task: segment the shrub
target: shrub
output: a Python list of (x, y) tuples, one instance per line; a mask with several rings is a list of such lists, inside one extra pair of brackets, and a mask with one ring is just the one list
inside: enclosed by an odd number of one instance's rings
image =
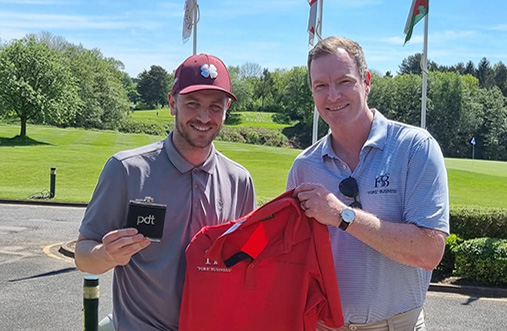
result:
[(487, 285), (507, 285), (507, 239), (483, 238), (474, 238), (476, 239), (467, 240), (460, 244), (455, 250), (455, 257), (456, 273), (463, 278)]
[(507, 209), (495, 208), (481, 208), (459, 207), (451, 207), (450, 214), (450, 232), (455, 234), (464, 239), (469, 239), (482, 237), (499, 238), (507, 239)]
[(217, 139), (222, 141), (226, 141), (244, 143), (260, 145), (264, 145), (276, 147), (289, 147), (290, 145), (287, 137), (283, 135), (280, 131), (276, 130), (270, 130), (262, 128), (240, 127), (223, 127)]
[(168, 131), (172, 130), (174, 124), (167, 122), (163, 123), (158, 121), (149, 120), (145, 120), (141, 121), (137, 120), (128, 119), (117, 129), (121, 132), (128, 133), (141, 133), (153, 135), (167, 135)]
[(221, 141), (234, 142), (242, 143), (246, 143), (246, 140), (236, 128), (222, 127), (221, 131), (217, 137), (216, 139)]
[(446, 242), (444, 254), (440, 263), (435, 270), (436, 273), (439, 273), (444, 275), (448, 275), (452, 274), (455, 267), (455, 252), (457, 248), (463, 241), (463, 240), (455, 234), (451, 234), (446, 238)]

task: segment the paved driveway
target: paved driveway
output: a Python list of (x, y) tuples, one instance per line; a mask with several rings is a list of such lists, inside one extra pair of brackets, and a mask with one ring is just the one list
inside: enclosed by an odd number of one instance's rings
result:
[[(58, 331), (81, 330), (83, 326), (82, 305), (82, 290), (84, 274), (76, 270), (72, 259), (63, 255), (58, 251), (61, 245), (77, 238), (79, 224), (85, 208), (36, 206), (0, 204), (0, 330), (45, 330)], [(425, 306), (428, 330), (507, 330), (507, 297), (494, 299), (482, 297), (480, 292), (465, 295), (443, 292), (429, 291)], [(106, 316), (111, 310), (111, 271), (99, 277), (101, 292), (99, 308), (99, 316)]]

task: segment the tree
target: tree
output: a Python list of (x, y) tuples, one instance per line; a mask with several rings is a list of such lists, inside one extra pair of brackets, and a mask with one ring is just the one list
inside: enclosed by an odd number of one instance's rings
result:
[(273, 89), (273, 80), (270, 73), (266, 67), (263, 71), (262, 76), (258, 79), (258, 83), (255, 90), (255, 97), (259, 98), (261, 101), (260, 110), (263, 111), (265, 106), (265, 100), (271, 96), (271, 93)]
[(477, 72), (474, 63), (472, 61), (468, 61), (467, 63), (464, 71), (463, 74), (468, 75), (466, 74), (471, 75), (475, 77), (477, 77)]
[(485, 88), (491, 88), (494, 84), (494, 73), (489, 61), (484, 57), (483, 57), (479, 63), (478, 66), (477, 73), (477, 77), (479, 80), (480, 87)]
[(135, 105), (136, 104), (140, 101), (140, 96), (138, 92), (137, 91), (137, 84), (133, 82), (132, 78), (130, 77), (128, 73), (124, 72), (123, 71), (122, 82), (123, 86), (127, 92), (127, 96), (130, 102)]
[(231, 81), (231, 85), (232, 91), (237, 98), (238, 101), (232, 102), (231, 106), (228, 111), (228, 115), (233, 111), (244, 111), (249, 110), (252, 104), (253, 92), (252, 86), (245, 80), (240, 78), (241, 75), (239, 66), (229, 66), (228, 69), (230, 75)]
[[(399, 74), (413, 74), (420, 75), (422, 72), (422, 67), (421, 63), (422, 57), (422, 53), (417, 53), (412, 55), (405, 59), (404, 59), (399, 67)], [(439, 69), (436, 63), (430, 60), (427, 60), (427, 67), (429, 71)]]
[(395, 95), (396, 91), (395, 85), (395, 81), (393, 77), (387, 76), (381, 77), (378, 74), (372, 73), (371, 78), (371, 90), (368, 96), (368, 104), (370, 107), (378, 109), (381, 112), (388, 118), (392, 118), (393, 119), (397, 117), (397, 112), (399, 108), (396, 104), (396, 99)]
[(480, 116), (483, 121), (477, 131), (477, 135), (476, 155), (480, 158), (495, 160), (507, 160), (507, 101), (497, 86), (490, 89), (479, 89), (475, 97), (475, 101), (481, 108), (481, 112)]
[(251, 77), (260, 78), (263, 72), (262, 68), (259, 64), (250, 62), (243, 64), (239, 69), (240, 79), (250, 78)]
[(137, 90), (143, 102), (151, 108), (158, 106), (163, 106), (168, 104), (167, 97), (169, 90), (169, 84), (170, 80), (169, 75), (165, 69), (157, 65), (152, 65), (149, 71), (144, 70), (138, 77), (139, 81), (138, 80)]
[(454, 68), (454, 71), (461, 75), (465, 75), (465, 72), (466, 68), (463, 62), (459, 62)]
[(496, 86), (498, 86), (501, 91), (502, 91), (503, 95), (507, 97), (507, 68), (501, 61), (496, 64), (495, 65), (493, 69), (494, 71), (494, 81)]
[(463, 157), (468, 149), (468, 143), (463, 143), (463, 139), (466, 141), (471, 135), (470, 129), (472, 126), (469, 115), (464, 112), (464, 89), (462, 80), (460, 75), (454, 72), (432, 72), (430, 75), (428, 97), (431, 101), (431, 105), (428, 110), (428, 129), (439, 143), (444, 155), (448, 157)]
[[(297, 66), (287, 72), (286, 83), (285, 87), (283, 91), (281, 100), (283, 107), (283, 114), (291, 120), (299, 122), (292, 130), (286, 131), (288, 136), (296, 140), (296, 145), (300, 147), (306, 147), (310, 145), (312, 141), (312, 135), (314, 104), (311, 91), (308, 85), (308, 69), (304, 66)], [(322, 136), (327, 133), (327, 126), (321, 118), (319, 121), (319, 134)]]
[(28, 37), (13, 42), (2, 50), (0, 54), (0, 111), (7, 112), (14, 112), (20, 119), (20, 136), (25, 138), (27, 121), (31, 119), (39, 123), (69, 125), (68, 120), (74, 116), (80, 103), (76, 90), (76, 84), (61, 54), (47, 45), (36, 41), (34, 37)]
[(74, 125), (80, 127), (106, 129), (115, 129), (119, 127), (126, 116), (129, 109), (129, 103), (123, 83), (122, 63), (112, 58), (104, 58), (100, 51), (96, 49), (88, 50), (81, 46), (70, 45), (64, 49), (63, 53), (68, 60), (74, 77), (78, 82), (78, 92), (82, 102), (79, 108), (79, 112), (75, 115)]

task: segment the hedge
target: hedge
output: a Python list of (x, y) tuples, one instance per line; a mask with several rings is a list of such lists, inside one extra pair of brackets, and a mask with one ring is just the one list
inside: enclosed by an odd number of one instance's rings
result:
[(497, 208), (481, 208), (455, 207), (451, 207), (450, 214), (450, 232), (464, 239), (470, 239), (482, 237), (499, 238), (507, 239), (507, 209)]
[(460, 277), (486, 285), (507, 285), (507, 239), (485, 238), (474, 238), (476, 239), (467, 240), (457, 246), (455, 250), (455, 271)]

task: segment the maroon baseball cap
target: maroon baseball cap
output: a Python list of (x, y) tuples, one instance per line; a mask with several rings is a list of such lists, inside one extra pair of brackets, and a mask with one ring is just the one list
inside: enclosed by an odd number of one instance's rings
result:
[(203, 90), (215, 90), (222, 91), (235, 101), (237, 99), (231, 90), (231, 83), (228, 71), (225, 65), (221, 60), (214, 56), (205, 54), (200, 54), (191, 56), (184, 61), (176, 70), (174, 77), (174, 82), (171, 94), (183, 94), (181, 95)]

